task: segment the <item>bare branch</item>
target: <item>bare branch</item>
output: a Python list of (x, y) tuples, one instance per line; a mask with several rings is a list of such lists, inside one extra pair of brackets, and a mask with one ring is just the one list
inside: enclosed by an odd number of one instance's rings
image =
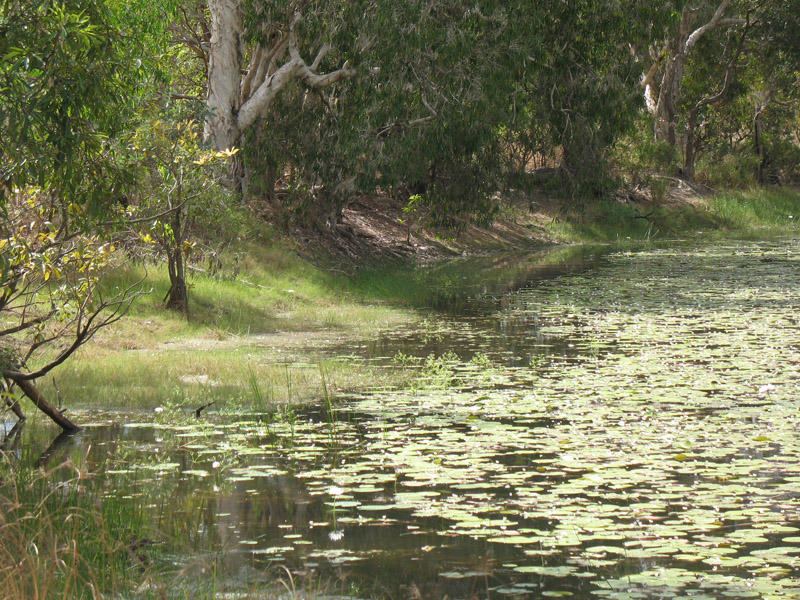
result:
[(237, 127), (242, 132), (260, 117), (271, 105), (278, 92), (294, 78), (298, 64), (293, 60), (281, 66), (281, 67), (264, 81), (241, 107), (237, 117)]
[(72, 328), (77, 322), (77, 326), (72, 343), (60, 352), (56, 358), (37, 370), (27, 373), (11, 369), (4, 371), (2, 375), (17, 382), (34, 380), (45, 375), (68, 358), (81, 346), (92, 338), (97, 331), (121, 319), (127, 312), (133, 302), (138, 297), (150, 293), (151, 290), (134, 290), (144, 282), (144, 277), (118, 295), (119, 299), (112, 301), (101, 301), (100, 306), (92, 311), (84, 323), (83, 319), (86, 302), (83, 303), (76, 318), (72, 320), (68, 326)]
[(298, 66), (299, 72), (299, 78), (312, 88), (323, 88), (345, 79), (350, 79), (356, 76), (357, 72), (353, 69), (349, 68), (347, 61), (342, 68), (324, 75), (320, 75), (316, 73), (303, 62)]
[(721, 24), (723, 14), (730, 4), (730, 0), (723, 0), (717, 9), (709, 22), (694, 30), (685, 42), (683, 52), (687, 55), (692, 47), (698, 42), (701, 37)]
[(331, 46), (327, 44), (323, 44), (319, 51), (317, 55), (310, 66), (310, 69), (314, 71), (318, 68), (320, 63), (331, 49)]

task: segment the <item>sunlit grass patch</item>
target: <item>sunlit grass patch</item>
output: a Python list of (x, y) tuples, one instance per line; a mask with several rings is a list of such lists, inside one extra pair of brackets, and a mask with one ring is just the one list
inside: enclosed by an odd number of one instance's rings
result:
[[(216, 344), (197, 340), (156, 349), (109, 353), (96, 360), (84, 354), (54, 370), (52, 381), (43, 382), (43, 390), (56, 397), (53, 381), (69, 406), (75, 401), (81, 408), (98, 408), (110, 410), (132, 410), (165, 407), (189, 413), (212, 400), (214, 411), (230, 412), (272, 409), (279, 405), (311, 402), (322, 398), (327, 390), (334, 394), (344, 390), (386, 385), (392, 377), (391, 373), (353, 358), (331, 359), (317, 354), (311, 350), (293, 347), (286, 339), (274, 337), (257, 340), (234, 339)], [(309, 342), (326, 343), (322, 338), (310, 338)], [(258, 385), (259, 394), (253, 394), (253, 380)]]
[(254, 405), (248, 393), (250, 373), (256, 377), (270, 403), (307, 402), (323, 394), (318, 371), (322, 362), (336, 384), (333, 388), (346, 389), (382, 383), (385, 374), (353, 360), (327, 361), (319, 351), (332, 344), (342, 345), (416, 318), (412, 311), (396, 308), (367, 289), (360, 289), (344, 276), (321, 271), (293, 255), (289, 249), (273, 245), (264, 248), (253, 246), (246, 247), (236, 258), (237, 269), (220, 274), (197, 272), (189, 276), (190, 319), (177, 312), (164, 309), (162, 302), (170, 283), (164, 266), (129, 262), (120, 254), (120, 265), (104, 282), (107, 293), (137, 282), (152, 293), (140, 298), (116, 326), (103, 330), (41, 384), (47, 395), (71, 407), (99, 407), (121, 409), (151, 408), (167, 404), (175, 406), (202, 404), (216, 398), (215, 408)]
[(760, 188), (747, 191), (728, 192), (719, 194), (710, 199), (709, 204), (715, 216), (723, 227), (729, 230), (763, 236), (770, 232), (778, 234), (798, 231), (798, 219), (800, 219), (800, 193), (790, 188)]
[(720, 192), (708, 198), (689, 204), (656, 203), (637, 208), (629, 204), (611, 201), (598, 201), (586, 203), (559, 216), (545, 226), (550, 234), (559, 240), (577, 243), (587, 243), (603, 241), (623, 244), (679, 238), (722, 238), (726, 237), (755, 238), (792, 234), (798, 230), (797, 220), (800, 212), (800, 193), (794, 188), (755, 188), (745, 191)]

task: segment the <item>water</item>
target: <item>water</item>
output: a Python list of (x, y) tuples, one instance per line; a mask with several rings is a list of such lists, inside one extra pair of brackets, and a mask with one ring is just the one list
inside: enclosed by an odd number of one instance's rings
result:
[(694, 598), (745, 597), (793, 598), (800, 595), (800, 415), (798, 403), (800, 242), (725, 243), (699, 248), (658, 248), (590, 256), (561, 269), (517, 256), (514, 274), (497, 279), (477, 268), (461, 286), (432, 287), (430, 315), (419, 324), (340, 351), (406, 370), (408, 385), (399, 390), (377, 390), (280, 418), (159, 424), (146, 419), (97, 414), (88, 430), (45, 450), (47, 429), (32, 428), (21, 445), (10, 439), (6, 449), (27, 462), (53, 465), (69, 457), (91, 474), (90, 484), (153, 515), (154, 536), (176, 550), (161, 556), (162, 569), (186, 587), (214, 577), (218, 589), (251, 589), (278, 565), (286, 567), (297, 587), (312, 586), (320, 596), (454, 598)]

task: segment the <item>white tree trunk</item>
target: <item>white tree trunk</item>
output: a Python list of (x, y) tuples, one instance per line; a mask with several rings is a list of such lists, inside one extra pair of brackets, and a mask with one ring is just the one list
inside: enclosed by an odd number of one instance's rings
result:
[(207, 105), (210, 114), (205, 123), (204, 136), (215, 150), (224, 150), (235, 146), (241, 134), (237, 121), (239, 105), (243, 51), (242, 35), (243, 29), (243, 13), (242, 0), (209, 0), (208, 3), (212, 21), (208, 71), (207, 96)]
[[(677, 31), (673, 39), (669, 42), (644, 78), (642, 84), (644, 90), (646, 106), (654, 119), (655, 140), (665, 141), (674, 146), (677, 141), (676, 131), (678, 108), (681, 95), (682, 83), (687, 57), (695, 45), (705, 34), (722, 25), (734, 25), (746, 23), (744, 19), (724, 19), (724, 14), (730, 4), (730, 0), (722, 0), (711, 19), (703, 25), (692, 30), (693, 18), (699, 7), (687, 5), (683, 9)], [(655, 89), (655, 79), (661, 59), (666, 59), (661, 80), (657, 93)]]
[[(245, 51), (243, 36), (243, 0), (208, 0), (212, 23), (208, 73), (207, 105), (210, 115), (205, 122), (204, 138), (215, 150), (224, 150), (236, 146), (242, 134), (260, 118), (265, 116), (281, 89), (294, 80), (301, 80), (309, 87), (324, 88), (338, 81), (354, 77), (357, 73), (346, 65), (330, 73), (320, 75), (316, 71), (329, 48), (323, 44), (310, 67), (301, 57), (294, 27), (302, 18), (298, 11), (292, 16), (285, 35), (279, 38), (270, 50), (256, 46), (250, 54), (250, 68), (243, 74)], [(278, 67), (280, 60), (287, 61)]]
[(687, 6), (683, 10), (676, 35), (668, 46), (669, 56), (665, 67), (653, 113), (655, 118), (655, 141), (665, 141), (674, 146), (676, 142), (676, 126), (677, 106), (679, 101), (686, 58), (686, 41), (690, 36), (692, 10)]

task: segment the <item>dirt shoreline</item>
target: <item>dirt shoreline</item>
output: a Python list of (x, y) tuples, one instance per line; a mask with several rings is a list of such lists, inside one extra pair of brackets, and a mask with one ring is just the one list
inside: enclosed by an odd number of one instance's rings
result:
[(321, 266), (349, 271), (357, 270), (359, 266), (384, 264), (388, 262), (423, 263), (442, 258), (461, 255), (536, 248), (560, 244), (558, 240), (549, 235), (541, 223), (540, 215), (535, 214), (527, 207), (515, 207), (516, 220), (501, 216), (489, 225), (482, 226), (471, 224), (459, 231), (425, 226), (426, 215), (423, 210), (411, 217), (403, 211), (403, 204), (385, 196), (370, 196), (353, 200), (343, 209), (341, 221), (327, 231), (296, 229), (289, 234), (302, 256)]
[[(588, 210), (579, 203), (572, 204), (540, 193), (519, 194), (502, 199), (499, 215), (489, 226), (470, 224), (460, 231), (427, 227), (425, 207), (410, 217), (403, 209), (405, 205), (387, 196), (373, 195), (354, 198), (343, 208), (341, 221), (326, 231), (296, 228), (288, 234), (302, 257), (321, 267), (351, 272), (364, 265), (378, 265), (390, 262), (422, 263), (451, 256), (518, 250), (533, 250), (565, 243), (549, 230), (548, 225), (556, 221), (578, 221), (592, 219), (592, 207)], [(688, 210), (702, 212), (705, 197), (711, 193), (676, 179), (664, 197), (656, 201), (646, 192), (639, 190), (621, 190), (609, 203), (628, 205), (639, 218), (648, 219), (656, 210), (668, 214)]]

